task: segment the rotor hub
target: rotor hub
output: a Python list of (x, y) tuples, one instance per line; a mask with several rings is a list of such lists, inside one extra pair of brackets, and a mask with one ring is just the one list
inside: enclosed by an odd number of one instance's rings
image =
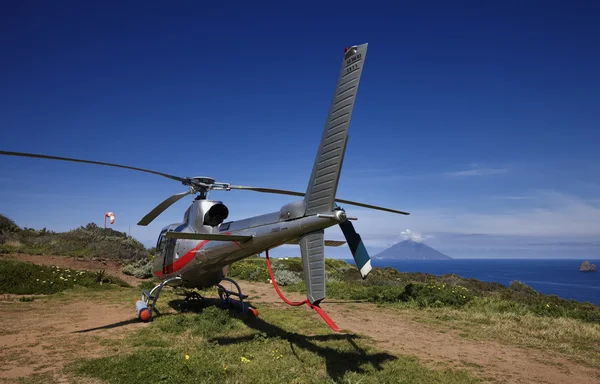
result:
[(208, 193), (212, 190), (223, 190), (230, 191), (230, 184), (228, 183), (216, 182), (213, 178), (202, 176), (197, 176), (190, 178), (185, 178), (182, 182), (183, 185), (189, 186), (193, 194), (199, 193), (197, 199), (205, 199), (208, 197)]
[(201, 183), (207, 185), (211, 185), (215, 183), (215, 179), (208, 177), (201, 176), (191, 177), (192, 182)]

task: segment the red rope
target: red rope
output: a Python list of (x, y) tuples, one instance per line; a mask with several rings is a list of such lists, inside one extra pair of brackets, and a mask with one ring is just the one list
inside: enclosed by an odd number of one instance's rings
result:
[(273, 272), (271, 266), (270, 259), (268, 254), (268, 250), (266, 250), (266, 261), (269, 274), (270, 278), (275, 289), (280, 298), (286, 303), (291, 306), (299, 306), (305, 304), (311, 308), (316, 310), (317, 312), (330, 327), (333, 331), (338, 332), (342, 332), (335, 323), (324, 311), (324, 310), (317, 305), (310, 303), (308, 299), (298, 302), (294, 302), (290, 301), (283, 295), (278, 286), (275, 280)]

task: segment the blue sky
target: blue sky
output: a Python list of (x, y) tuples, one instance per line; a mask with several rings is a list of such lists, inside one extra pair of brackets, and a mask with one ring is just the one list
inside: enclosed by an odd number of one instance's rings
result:
[[(184, 176), (206, 175), (225, 182), (305, 191), (345, 46), (369, 42), (369, 49), (354, 113), (338, 196), (410, 211), (408, 217), (346, 206), (372, 255), (406, 237), (421, 240), (454, 257), (588, 257), (600, 254), (600, 128), (600, 28), (597, 24), (600, 7), (592, 2), (531, 1), (527, 2), (375, 2), (286, 5), (280, 2), (226, 2), (222, 4), (183, 2), (171, 7), (159, 2), (60, 2), (46, 3), (22, 1), (5, 6), (0, 17), (1, 81), (0, 104), (1, 150), (34, 152), (127, 164)], [(156, 176), (99, 166), (5, 157), (0, 159), (0, 210), (22, 226), (66, 230), (91, 222), (101, 224), (106, 210), (116, 213), (115, 229), (128, 231), (149, 247), (161, 227), (180, 220), (191, 199), (179, 201), (147, 228), (135, 226), (139, 219), (167, 196), (186, 190), (176, 182)], [(277, 210), (289, 197), (234, 191), (212, 193), (228, 205), (231, 220)], [(330, 257), (349, 257), (348, 248), (328, 249)], [(340, 229), (328, 229), (328, 238), (342, 239)], [(279, 249), (278, 254), (298, 254), (294, 247)]]

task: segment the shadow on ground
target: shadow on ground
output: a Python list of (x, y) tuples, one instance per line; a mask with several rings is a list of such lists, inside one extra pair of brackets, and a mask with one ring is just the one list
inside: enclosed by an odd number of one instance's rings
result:
[[(389, 353), (368, 353), (356, 343), (355, 339), (361, 339), (358, 335), (348, 333), (344, 334), (308, 335), (287, 331), (258, 317), (241, 313), (239, 308), (227, 308), (233, 316), (243, 321), (246, 325), (269, 338), (278, 338), (287, 341), (294, 355), (301, 360), (296, 351), (299, 348), (315, 353), (325, 359), (327, 373), (332, 379), (339, 381), (347, 372), (365, 373), (364, 365), (369, 364), (377, 370), (383, 370), (383, 363), (398, 359)], [(184, 300), (173, 300), (168, 303), (170, 307), (179, 311), (183, 307), (187, 312), (200, 313), (205, 308), (212, 306), (225, 307), (219, 299), (206, 298), (202, 300), (184, 304)], [(235, 337), (216, 337), (208, 340), (221, 345), (236, 344), (255, 340), (256, 333), (250, 335)], [(326, 342), (344, 340), (350, 345), (350, 350), (345, 351), (326, 345)]]

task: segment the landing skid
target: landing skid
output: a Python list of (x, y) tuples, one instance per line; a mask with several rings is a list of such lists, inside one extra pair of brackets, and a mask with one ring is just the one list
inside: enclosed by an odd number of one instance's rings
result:
[[(242, 293), (239, 284), (235, 281), (229, 278), (223, 278), (222, 281), (226, 281), (231, 283), (235, 286), (235, 291), (228, 290), (221, 284), (217, 285), (218, 292), (220, 299), (222, 305), (229, 308), (234, 307), (240, 309), (243, 314), (249, 314), (256, 317), (258, 316), (258, 311), (243, 301), (249, 297)], [(166, 280), (156, 286), (149, 292), (142, 290), (142, 298), (136, 302), (136, 309), (138, 318), (145, 322), (151, 321), (154, 313), (156, 311), (155, 306), (161, 291), (164, 286), (175, 281), (182, 281), (182, 277), (173, 277)], [(180, 312), (188, 312), (191, 304), (205, 299), (200, 294), (194, 291), (188, 291), (183, 301), (179, 306)], [(237, 297), (239, 299), (232, 299), (231, 296)]]
[(145, 290), (142, 291), (142, 298), (136, 302), (136, 309), (138, 316), (142, 321), (147, 322), (152, 319), (153, 312), (156, 312), (155, 307), (157, 301), (159, 297), (161, 291), (164, 286), (172, 282), (177, 281), (182, 281), (182, 277), (173, 277), (167, 279), (153, 288), (149, 293)]

